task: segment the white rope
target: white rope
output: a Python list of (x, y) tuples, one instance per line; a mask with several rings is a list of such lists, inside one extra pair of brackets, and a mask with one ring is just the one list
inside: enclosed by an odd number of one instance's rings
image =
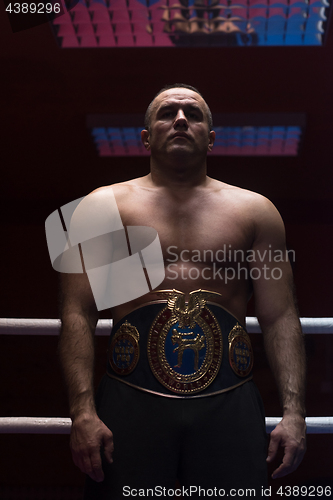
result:
[[(307, 434), (327, 434), (333, 433), (333, 417), (306, 417)], [(271, 432), (281, 420), (281, 417), (266, 417), (266, 429), (267, 433)]]
[(70, 434), (71, 418), (27, 417), (0, 417), (0, 434), (4, 433), (27, 434)]
[[(0, 318), (0, 334), (5, 335), (59, 335), (60, 325), (60, 320), (56, 319), (32, 319), (10, 318)], [(300, 318), (302, 326), (303, 332), (309, 334), (329, 334), (333, 333), (333, 317), (328, 317), (326, 318)], [(96, 335), (107, 336), (109, 335), (112, 327), (112, 319), (102, 319), (97, 322)], [(247, 329), (249, 333), (259, 333), (261, 332), (257, 318), (253, 317), (246, 317), (246, 323)]]
[[(0, 417), (0, 434), (8, 433), (23, 434), (69, 434), (71, 426), (71, 419), (62, 417), (58, 418), (30, 417)], [(324, 434), (333, 433), (333, 417), (307, 417), (306, 420), (308, 434)], [(266, 429), (267, 433), (271, 432), (281, 420), (281, 417), (266, 417)]]
[[(55, 336), (59, 335), (60, 329), (60, 319), (32, 319), (10, 318), (0, 318), (0, 334), (5, 335), (46, 335)], [(108, 336), (110, 334), (112, 326), (112, 319), (104, 319), (97, 322), (96, 335)]]
[[(300, 318), (302, 329), (304, 334), (329, 334), (333, 333), (333, 317), (317, 318), (313, 318), (303, 317)], [(246, 317), (246, 328), (249, 333), (261, 333), (261, 330), (258, 321), (256, 317)]]

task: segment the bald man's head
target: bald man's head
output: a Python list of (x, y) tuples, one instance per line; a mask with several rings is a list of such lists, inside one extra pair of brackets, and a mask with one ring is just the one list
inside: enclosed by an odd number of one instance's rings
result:
[(155, 100), (159, 95), (168, 90), (176, 88), (182, 88), (190, 90), (198, 94), (203, 100), (205, 104), (208, 124), (209, 126), (209, 130), (212, 130), (213, 126), (212, 114), (207, 104), (202, 95), (195, 87), (182, 83), (177, 83), (175, 84), (167, 85), (160, 90), (155, 96), (149, 105), (145, 114), (144, 125), (146, 130), (150, 131), (151, 119), (152, 113), (154, 109)]

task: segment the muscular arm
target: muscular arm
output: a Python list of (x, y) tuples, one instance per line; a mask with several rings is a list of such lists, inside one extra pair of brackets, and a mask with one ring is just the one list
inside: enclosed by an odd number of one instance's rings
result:
[[(258, 217), (253, 248), (258, 256), (267, 250), (263, 263), (259, 258), (251, 265), (259, 268), (266, 264), (266, 273), (262, 272), (261, 278), (253, 281), (257, 315), (264, 337), (265, 350), (274, 376), (276, 380), (283, 408), (283, 419), (271, 434), (267, 462), (274, 461), (279, 445), (284, 448), (284, 456), (282, 464), (274, 471), (272, 477), (276, 478), (284, 476), (295, 470), (301, 461), (306, 450), (305, 439), (306, 428), (304, 419), (305, 415), (304, 399), (305, 385), (305, 355), (303, 339), (293, 293), (293, 285), (291, 267), (286, 255), (284, 226), (280, 217), (275, 208), (265, 199), (265, 209)], [(284, 260), (279, 261), (282, 255)]]
[(101, 464), (100, 449), (103, 445), (105, 455), (108, 461), (112, 462), (113, 441), (111, 432), (98, 417), (95, 410), (93, 385), (94, 345), (94, 331), (97, 323), (98, 315), (86, 274), (61, 274), (61, 314), (62, 324), (59, 345), (59, 352), (64, 375), (68, 390), (70, 414), (72, 421), (70, 444), (74, 462), (81, 470), (97, 481), (102, 481), (104, 477)]
[(270, 365), (278, 386), (283, 409), (283, 418), (281, 422), (271, 434), (268, 458), (268, 462), (274, 461), (279, 445), (283, 446), (285, 450), (283, 462), (273, 473), (273, 478), (281, 477), (295, 470), (301, 461), (305, 451), (305, 415), (304, 398), (305, 376), (305, 358), (303, 340), (298, 319), (293, 307), (273, 323), (267, 325), (262, 321), (260, 322), (264, 335), (265, 348)]

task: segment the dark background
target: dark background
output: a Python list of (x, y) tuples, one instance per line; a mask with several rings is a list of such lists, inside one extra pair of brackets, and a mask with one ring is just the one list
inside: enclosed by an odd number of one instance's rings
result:
[[(307, 122), (300, 154), (296, 157), (209, 157), (209, 176), (258, 192), (272, 200), (280, 211), (286, 224), (288, 247), (296, 251), (294, 274), (301, 316), (316, 317), (332, 316), (332, 253), (333, 235), (332, 164), (333, 124), (333, 25), (324, 47), (200, 48), (59, 49), (48, 23), (13, 34), (2, 3), (0, 27), (1, 47), (1, 175), (0, 179), (1, 211), (1, 286), (0, 317), (27, 318), (57, 318), (57, 274), (51, 267), (45, 239), (44, 223), (47, 216), (63, 204), (85, 195), (97, 187), (147, 174), (149, 167), (149, 158), (99, 158), (85, 125), (86, 114), (111, 113), (143, 113), (154, 94), (165, 84), (183, 81), (199, 88), (214, 113), (305, 113)], [(57, 358), (57, 339), (53, 337), (14, 337), (0, 335), (1, 416), (69, 416)], [(24, 492), (22, 498), (48, 498), (48, 489), (60, 491), (56, 498), (76, 498), (84, 478), (72, 463), (68, 447), (68, 436), (1, 435), (0, 498), (6, 500), (15, 486)], [(307, 335), (308, 375), (307, 411), (309, 416), (333, 415), (332, 400), (332, 337), (322, 335)], [(273, 481), (273, 492), (281, 485), (332, 484), (332, 435), (309, 435), (308, 454), (298, 471), (284, 479)], [(257, 368), (256, 379), (263, 396), (268, 417), (282, 415), (276, 389), (268, 368), (260, 335), (253, 337)], [(97, 338), (96, 381), (104, 373), (106, 338)], [(252, 304), (248, 315), (254, 314)]]

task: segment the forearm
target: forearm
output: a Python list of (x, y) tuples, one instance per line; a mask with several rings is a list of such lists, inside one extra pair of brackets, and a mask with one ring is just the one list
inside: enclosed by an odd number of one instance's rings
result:
[(93, 382), (94, 356), (94, 331), (97, 320), (90, 319), (80, 314), (72, 313), (65, 315), (62, 319), (62, 324), (59, 345), (59, 351), (61, 363), (68, 391), (70, 415), (73, 421), (78, 415), (95, 413)]
[(273, 324), (265, 325), (261, 325), (263, 331), (266, 353), (274, 376), (277, 383), (280, 396), (283, 408), (283, 414), (298, 414), (305, 418), (305, 389), (306, 363), (303, 337), (299, 320), (295, 309), (291, 308), (286, 313), (278, 318)]

